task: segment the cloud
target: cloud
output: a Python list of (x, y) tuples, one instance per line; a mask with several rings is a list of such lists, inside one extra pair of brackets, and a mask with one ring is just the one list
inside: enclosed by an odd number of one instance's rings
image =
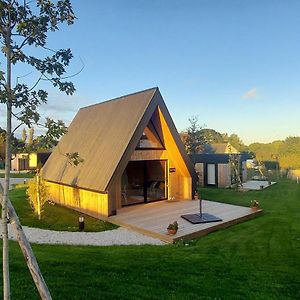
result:
[(58, 120), (58, 119), (63, 121), (68, 125), (75, 115), (78, 109), (91, 103), (87, 98), (78, 95), (68, 96), (62, 94), (54, 93), (50, 93), (48, 97), (48, 103), (40, 106), (39, 111), (42, 120), (47, 117), (54, 118), (52, 119)]
[[(77, 111), (82, 107), (91, 104), (91, 101), (87, 98), (83, 96), (77, 95), (67, 96), (62, 93), (50, 92), (48, 98), (48, 103), (41, 105), (38, 109), (40, 116), (40, 123), (43, 124), (47, 116), (55, 120), (61, 120), (68, 126), (74, 117)], [(6, 110), (5, 105), (0, 103), (0, 127), (6, 129)], [(37, 126), (35, 129), (35, 135), (45, 134), (45, 129)], [(20, 137), (22, 132), (23, 126), (22, 126), (16, 131), (15, 136)], [(13, 118), (12, 123), (13, 121), (12, 127), (15, 128), (19, 123)]]
[(242, 97), (244, 99), (253, 99), (257, 98), (258, 94), (257, 88), (254, 88), (244, 93)]
[(63, 94), (49, 94), (48, 99), (48, 103), (46, 104), (41, 105), (39, 109), (42, 112), (49, 113), (53, 113), (59, 115), (63, 115), (69, 113), (74, 113), (78, 111), (85, 99), (82, 97), (74, 95), (72, 96), (67, 96)]

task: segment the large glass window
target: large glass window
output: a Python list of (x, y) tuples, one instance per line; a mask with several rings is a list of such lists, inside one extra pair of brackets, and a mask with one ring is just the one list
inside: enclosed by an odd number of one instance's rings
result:
[(137, 149), (164, 149), (164, 146), (156, 130), (152, 121), (150, 121), (148, 125), (145, 129), (139, 142), (137, 146)]

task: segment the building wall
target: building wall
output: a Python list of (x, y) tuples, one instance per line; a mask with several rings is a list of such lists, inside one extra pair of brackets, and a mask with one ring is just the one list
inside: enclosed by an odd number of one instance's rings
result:
[(203, 187), (204, 185), (204, 164), (202, 163), (196, 163), (195, 166), (195, 170), (197, 174), (198, 178), (198, 181), (199, 185)]
[(15, 171), (19, 171), (28, 170), (29, 168), (29, 155), (26, 153), (19, 153), (15, 155), (14, 159), (11, 160), (11, 170)]
[(74, 187), (58, 184), (50, 182), (47, 182), (48, 189), (49, 193), (49, 200), (64, 206), (68, 207), (97, 218), (105, 217), (109, 216), (108, 201), (108, 194), (98, 193)]
[(188, 199), (192, 199), (192, 178), (189, 176), (187, 176), (185, 170), (182, 169), (182, 165), (180, 163), (182, 158), (176, 158), (167, 150), (135, 150), (131, 157), (131, 160), (168, 160), (169, 167), (169, 192), (168, 190), (169, 197), (174, 197), (177, 199), (181, 199), (185, 200)]
[[(105, 217), (116, 214), (116, 210), (121, 208), (121, 179), (115, 178), (113, 184), (111, 184), (107, 194), (97, 193), (74, 187), (48, 182), (50, 198), (54, 202), (82, 212), (95, 217)], [(169, 176), (168, 180), (169, 184), (169, 188), (168, 193), (169, 197), (174, 197), (181, 200), (192, 199), (192, 179), (190, 176), (186, 176), (178, 162), (170, 157), (167, 150), (135, 150), (131, 157), (131, 160), (168, 160), (169, 170), (175, 170), (175, 172), (169, 172)]]
[(218, 164), (218, 187), (221, 188), (226, 188), (230, 186), (231, 184), (231, 174), (230, 165), (229, 163), (227, 164)]
[[(49, 157), (50, 153), (46, 152), (38, 153), (34, 152), (32, 153), (19, 153), (15, 155), (14, 159), (11, 160), (11, 170), (19, 171), (24, 170), (34, 170), (36, 169), (39, 162), (44, 163), (47, 159)], [(25, 162), (19, 160), (26, 160)]]
[[(218, 166), (218, 187), (220, 188), (224, 188), (229, 187), (231, 183), (231, 179), (230, 166), (229, 164), (217, 164)], [(200, 185), (201, 186), (205, 186), (205, 182), (204, 178), (205, 176), (204, 171), (205, 173), (204, 163), (196, 163), (195, 166), (196, 173), (198, 174), (198, 182)]]
[(34, 169), (38, 168), (37, 167), (37, 153), (30, 153), (29, 156), (29, 168)]
[(247, 163), (248, 162), (244, 161), (242, 163), (242, 182), (246, 182), (247, 180)]
[(17, 155), (15, 158), (11, 160), (11, 170), (16, 171), (20, 170), (19, 169), (19, 160)]

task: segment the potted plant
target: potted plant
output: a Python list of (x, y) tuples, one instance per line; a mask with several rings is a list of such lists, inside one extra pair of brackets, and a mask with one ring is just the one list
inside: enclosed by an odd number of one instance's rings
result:
[(176, 221), (172, 222), (174, 223), (169, 224), (167, 228), (168, 234), (173, 235), (175, 235), (177, 233), (178, 229), (178, 222)]
[(257, 211), (259, 208), (259, 202), (256, 200), (252, 200), (251, 203), (251, 208), (253, 211)]

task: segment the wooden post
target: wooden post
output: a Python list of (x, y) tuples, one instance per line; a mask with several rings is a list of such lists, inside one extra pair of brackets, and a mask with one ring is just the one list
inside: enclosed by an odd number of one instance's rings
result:
[[(20, 223), (19, 219), (13, 206), (8, 198), (7, 205), (10, 224), (12, 225), (27, 265), (36, 286), (40, 295), (41, 299), (46, 300), (51, 300), (52, 298), (45, 281), (40, 270), (36, 259), (32, 249), (28, 241)], [(3, 189), (0, 183), (1, 199), (1, 206), (3, 203), (3, 195), (2, 197)]]

